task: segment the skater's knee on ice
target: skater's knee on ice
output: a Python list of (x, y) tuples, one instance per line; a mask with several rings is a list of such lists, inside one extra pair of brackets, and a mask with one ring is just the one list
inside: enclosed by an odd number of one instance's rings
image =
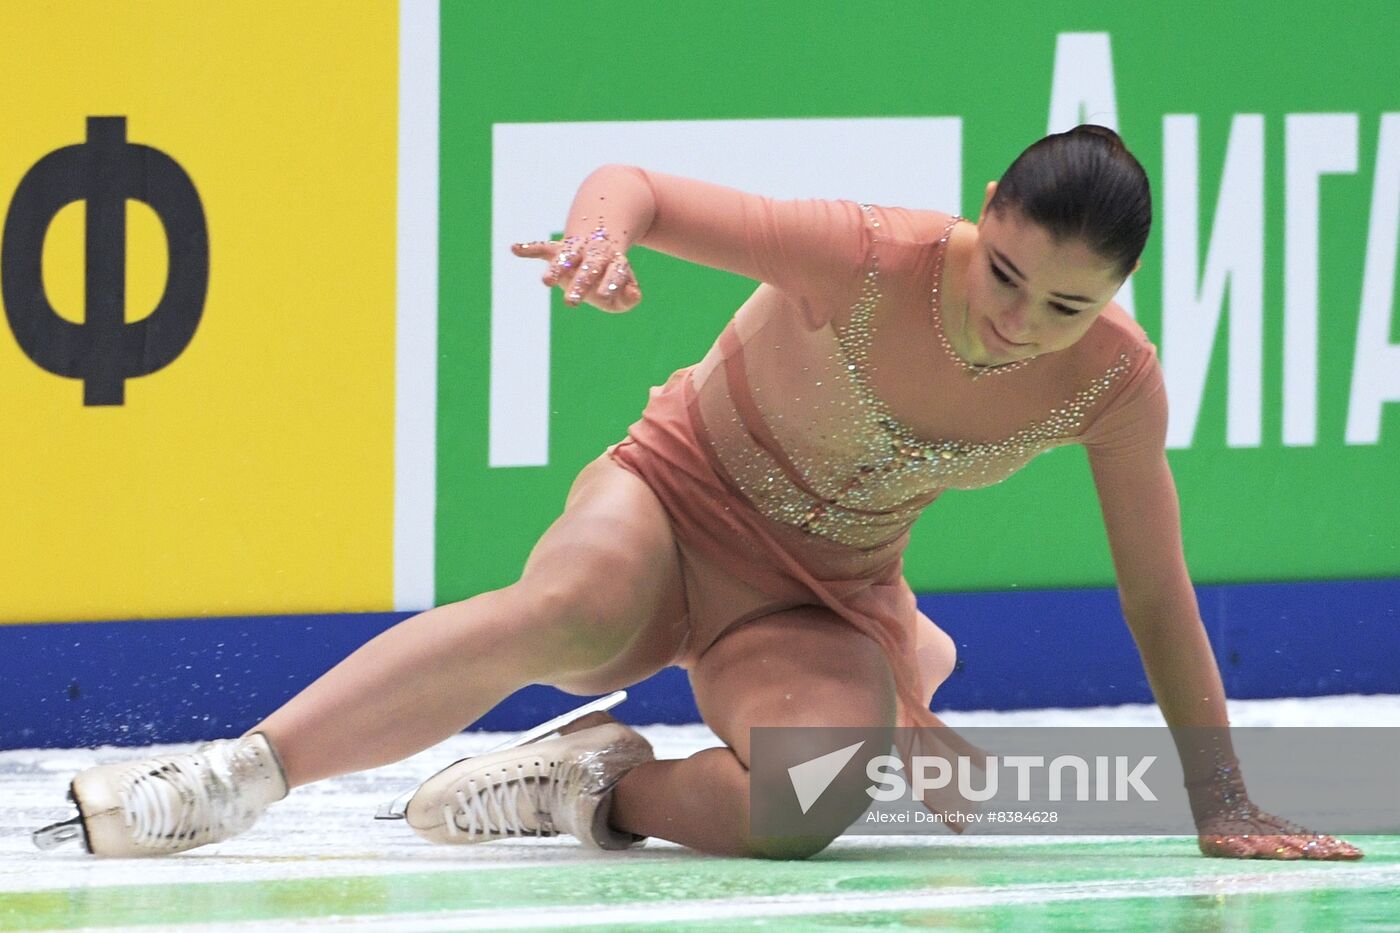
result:
[(740, 849), (746, 857), (788, 860), (809, 858), (821, 852), (852, 825), (870, 805), (869, 782), (859, 761), (853, 759), (801, 812), (795, 808), (794, 783), (788, 768), (770, 769), (764, 766), (762, 778), (750, 770), (745, 804), (744, 838)]
[(742, 857), (777, 860), (797, 860), (806, 859), (824, 850), (841, 830), (828, 825), (820, 827), (820, 831), (802, 834), (760, 835), (753, 832), (752, 805), (755, 794), (791, 794), (791, 787), (757, 787), (750, 783), (750, 772), (743, 769), (743, 786), (735, 786), (732, 798), (738, 805), (730, 820), (721, 820), (735, 827), (738, 837), (730, 850)]

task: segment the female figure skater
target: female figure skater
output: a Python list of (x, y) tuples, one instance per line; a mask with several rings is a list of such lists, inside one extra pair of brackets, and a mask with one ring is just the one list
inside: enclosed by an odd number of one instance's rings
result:
[[(1114, 131), (1088, 124), (1035, 142), (987, 189), (977, 226), (945, 213), (823, 200), (781, 201), (623, 165), (603, 166), (582, 182), (560, 241), (515, 244), (515, 255), (547, 261), (543, 284), (566, 289), (566, 303), (624, 313), (642, 300), (625, 255), (634, 243), (761, 281), (702, 360), (671, 375), (624, 438), (580, 471), (558, 518), (532, 550), (517, 584), (416, 615), (367, 643), (240, 739), (215, 741), (193, 752), (83, 771), (71, 786), (89, 851), (108, 855), (169, 854), (239, 833), (291, 787), (396, 761), (457, 733), (519, 687), (538, 682), (586, 695), (633, 684), (672, 663), (687, 667), (703, 719), (725, 743), (682, 760), (653, 760), (647, 742), (611, 717), (596, 713), (543, 740), (454, 764), (421, 786), (406, 809), (412, 827), (436, 842), (472, 842), (520, 834), (571, 833), (593, 848), (624, 848), (652, 835), (715, 854), (806, 858), (834, 836), (756, 837), (748, 830), (750, 727), (938, 725), (929, 700), (954, 666), (954, 642), (920, 611), (900, 571), (911, 524), (945, 488), (972, 489), (1001, 481), (1046, 449), (1075, 442), (1087, 448), (1125, 612), (1156, 699), (1169, 726), (1227, 726), (1225, 698), (1183, 558), (1177, 496), (1164, 450), (1167, 404), (1155, 347), (1112, 298), (1139, 261), (1152, 222), (1148, 178)], [(1356, 859), (1359, 850), (1257, 810), (1226, 741), (1209, 754), (1182, 749), (1201, 852), (1220, 857)], [(853, 820), (869, 800), (843, 786)], [(968, 547), (989, 531), (967, 528)]]

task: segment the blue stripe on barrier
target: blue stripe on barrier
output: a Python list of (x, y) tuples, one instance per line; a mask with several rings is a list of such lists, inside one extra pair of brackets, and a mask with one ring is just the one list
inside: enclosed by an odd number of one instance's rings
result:
[[(0, 748), (175, 742), (238, 734), (264, 717), (326, 669), (407, 614), (377, 613), (0, 626)], [(936, 697), (935, 709), (994, 709), (1076, 707), (1150, 701), (1150, 693), (1112, 589), (921, 595), (919, 607), (952, 635), (959, 648), (958, 667)], [(1249, 698), (1356, 693), (1400, 693), (1400, 579), (1204, 586), (1197, 589), (1202, 612), (1230, 697)], [(684, 672), (672, 667), (631, 688), (621, 716), (634, 723), (686, 723), (700, 719)], [(553, 689), (536, 685), (519, 690), (474, 726), (488, 730), (522, 730), (581, 701)]]

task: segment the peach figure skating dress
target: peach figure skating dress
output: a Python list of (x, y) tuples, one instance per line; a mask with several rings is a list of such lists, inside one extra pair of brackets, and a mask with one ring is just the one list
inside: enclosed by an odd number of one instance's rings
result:
[[(652, 184), (657, 217), (710, 236), (689, 246), (692, 257), (762, 281), (699, 363), (678, 370), (653, 392), (640, 418), (608, 453), (649, 484), (672, 518), (693, 611), (673, 662), (688, 668), (724, 632), (755, 614), (725, 611), (725, 598), (710, 595), (736, 586), (771, 597), (771, 606), (824, 604), (880, 644), (890, 660), (900, 696), (900, 725), (939, 725), (922, 694), (914, 646), (919, 621), (913, 594), (902, 575), (902, 557), (913, 521), (946, 489), (974, 489), (1003, 481), (1041, 452), (1067, 443), (1086, 445), (1119, 572), (1147, 561), (1176, 560), (1164, 598), (1183, 599), (1192, 592), (1179, 549), (1141, 554), (1148, 545), (1180, 540), (1176, 500), (1164, 454), (1167, 402), (1155, 348), (1134, 320), (1112, 302), (1075, 345), (1002, 370), (970, 367), (946, 341), (938, 288), (949, 237), (960, 219), (942, 213), (824, 200), (781, 201), (710, 185), (688, 197), (685, 181), (668, 177), (663, 197)], [(986, 532), (969, 528), (969, 549)], [(1157, 523), (1152, 534), (1140, 534), (1140, 522)]]

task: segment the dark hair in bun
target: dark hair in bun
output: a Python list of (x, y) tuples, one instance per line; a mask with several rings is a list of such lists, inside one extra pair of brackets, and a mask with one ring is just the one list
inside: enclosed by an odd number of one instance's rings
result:
[(1152, 223), (1151, 189), (1145, 171), (1114, 130), (1097, 124), (1082, 124), (1066, 132), (1048, 135), (1024, 150), (1003, 174), (987, 210), (1016, 209), (1024, 218), (1045, 227), (1056, 240), (1078, 239), (1116, 266), (1120, 276), (1127, 277), (1143, 251)]

